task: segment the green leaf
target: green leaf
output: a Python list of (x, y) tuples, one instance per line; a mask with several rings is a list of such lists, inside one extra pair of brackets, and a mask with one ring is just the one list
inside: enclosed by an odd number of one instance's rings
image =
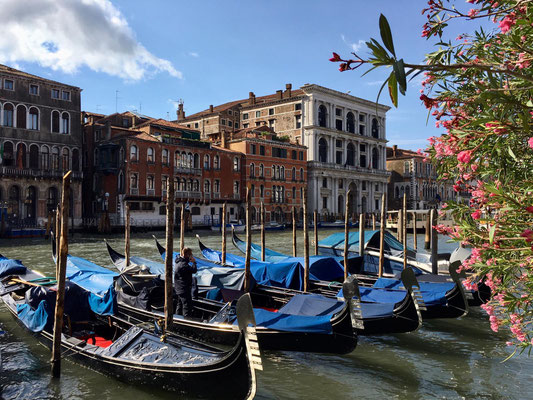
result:
[(386, 18), (383, 14), (380, 14), (379, 23), (380, 30), (380, 34), (384, 44), (389, 51), (396, 57), (394, 49), (392, 36), (389, 24)]
[(406, 78), (405, 69), (403, 61), (403, 59), (400, 59), (400, 60), (394, 63), (393, 66), (394, 71), (399, 87), (401, 95), (405, 95), (406, 89), (407, 89), (406, 84)]
[(490, 244), (493, 244), (494, 240), (495, 231), (496, 229), (496, 225), (494, 225), (490, 227), (489, 234), (489, 240)]
[(508, 147), (508, 152), (511, 157), (516, 161), (517, 161), (517, 157), (516, 156), (512, 150), (511, 147)]
[(398, 86), (396, 78), (394, 71), (390, 74), (388, 81), (389, 94), (392, 102), (395, 107), (398, 107)]

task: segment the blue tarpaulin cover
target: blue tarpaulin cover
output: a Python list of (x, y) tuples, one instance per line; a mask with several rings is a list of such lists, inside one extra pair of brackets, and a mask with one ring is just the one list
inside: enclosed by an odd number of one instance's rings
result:
[[(339, 252), (344, 252), (344, 244), (345, 234), (341, 232), (339, 233), (335, 233), (318, 242), (319, 247), (330, 248)], [(403, 252), (403, 244), (398, 241), (393, 235), (386, 231), (385, 232), (385, 248), (384, 246), (385, 251), (399, 252)], [(359, 232), (350, 232), (349, 235), (348, 250), (351, 252), (359, 252)], [(376, 240), (376, 239), (380, 234), (380, 230), (368, 230), (364, 232), (364, 242), (366, 247), (370, 241)], [(414, 251), (414, 249), (408, 247), (408, 251)]]
[(279, 309), (279, 312), (287, 314), (313, 316), (332, 315), (341, 311), (345, 304), (343, 301), (339, 301), (335, 299), (325, 297), (320, 295), (312, 294), (300, 294), (292, 297), (289, 302)]
[[(254, 308), (254, 312), (257, 325), (260, 326), (281, 331), (318, 333), (331, 334), (332, 330), (330, 319), (331, 319), (331, 315), (318, 316), (308, 316), (284, 314), (279, 312), (274, 312), (262, 309)], [(236, 320), (233, 324), (237, 324)]]
[(4, 257), (0, 257), (0, 278), (5, 276), (14, 275), (25, 274), (27, 270), (20, 260), (9, 259)]
[(100, 266), (82, 258), (69, 255), (67, 257), (67, 268), (66, 275), (68, 279), (90, 292), (98, 295), (103, 296), (113, 284), (113, 278), (119, 274), (106, 268)]
[[(449, 283), (445, 282), (446, 283), (420, 283), (420, 288), (423, 299), (426, 305), (430, 306), (435, 305), (443, 305), (447, 303), (446, 292), (454, 288), (455, 284), (454, 282)], [(379, 278), (372, 287), (378, 288), (399, 289), (404, 285), (401, 281), (395, 279), (383, 278)]]
[(39, 332), (43, 330), (46, 326), (48, 322), (48, 314), (47, 310), (48, 306), (46, 300), (42, 300), (34, 311), (28, 304), (17, 304), (17, 311), (18, 317), (25, 326), (30, 330), (34, 332)]

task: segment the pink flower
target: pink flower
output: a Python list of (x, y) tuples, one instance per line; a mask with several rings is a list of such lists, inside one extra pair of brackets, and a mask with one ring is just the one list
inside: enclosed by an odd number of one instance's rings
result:
[(530, 213), (533, 213), (533, 206), (528, 206), (527, 208), (526, 206), (526, 211)]
[(474, 211), (476, 212), (471, 213), (471, 217), (475, 220), (476, 220), (480, 219), (481, 215), (481, 211), (479, 210)]
[(501, 30), (502, 33), (507, 33), (515, 23), (515, 21), (514, 21), (508, 17), (506, 17), (501, 21), (499, 22), (499, 26)]
[(479, 13), (479, 10), (477, 9), (472, 9), (468, 12), (468, 16), (471, 18), (475, 16)]
[(520, 236), (526, 238), (526, 242), (533, 242), (533, 231), (529, 229), (527, 229), (523, 231)]
[(465, 151), (461, 151), (457, 156), (458, 161), (464, 163), (468, 163), (471, 159), (471, 151), (469, 150), (463, 150)]
[(533, 137), (531, 137), (530, 139), (529, 137), (528, 143), (529, 147), (533, 149)]

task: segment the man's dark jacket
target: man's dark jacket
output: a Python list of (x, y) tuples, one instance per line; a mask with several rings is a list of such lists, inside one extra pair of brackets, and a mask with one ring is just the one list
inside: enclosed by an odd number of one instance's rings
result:
[(193, 280), (192, 275), (197, 272), (197, 267), (195, 262), (192, 266), (189, 263), (189, 259), (180, 256), (176, 260), (174, 275), (174, 288), (177, 294), (182, 294), (188, 291), (190, 292), (193, 284)]

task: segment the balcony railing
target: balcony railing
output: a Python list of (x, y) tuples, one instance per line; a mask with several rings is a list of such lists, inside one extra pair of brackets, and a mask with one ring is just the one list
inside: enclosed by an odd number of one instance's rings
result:
[(180, 174), (189, 174), (201, 176), (202, 172), (201, 168), (197, 168), (179, 167), (175, 167), (175, 173)]
[(219, 199), (220, 197), (220, 193), (214, 192), (212, 194), (212, 198), (215, 199)]
[(155, 189), (147, 189), (147, 195), (150, 196), (155, 196)]
[[(4, 166), (0, 168), (0, 175), (7, 176), (27, 177), (38, 178), (62, 178), (67, 171), (68, 170), (57, 170), (49, 169), (45, 170), (25, 168), (9, 167)], [(72, 171), (72, 179), (83, 179), (83, 173), (78, 171)]]
[(130, 188), (130, 194), (133, 195), (138, 195), (139, 193), (139, 189), (137, 188)]

